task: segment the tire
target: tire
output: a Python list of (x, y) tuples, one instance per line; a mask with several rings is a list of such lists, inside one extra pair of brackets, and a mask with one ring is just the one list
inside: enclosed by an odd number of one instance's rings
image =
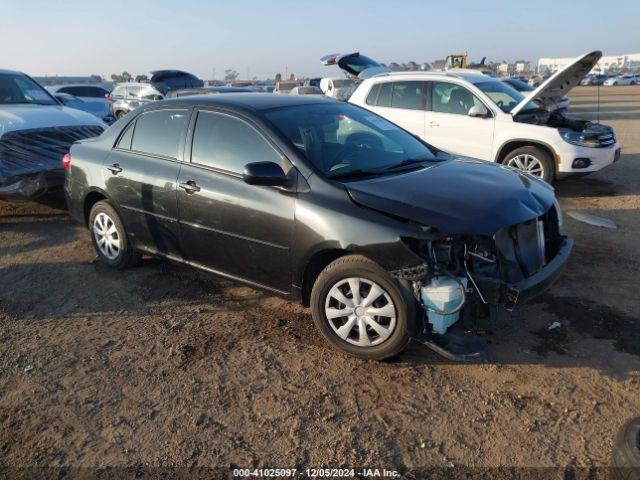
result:
[[(92, 207), (89, 218), (89, 228), (94, 248), (102, 262), (113, 268), (119, 269), (123, 269), (134, 265), (140, 261), (141, 254), (133, 249), (129, 241), (123, 224), (119, 216), (113, 207), (106, 200), (98, 202)], [(109, 247), (105, 246), (111, 242)]]
[[(377, 264), (364, 256), (356, 255), (348, 255), (335, 260), (322, 271), (315, 281), (311, 295), (311, 305), (314, 322), (317, 328), (330, 345), (352, 356), (370, 360), (384, 360), (392, 357), (404, 350), (417, 330), (416, 302), (407, 284), (399, 282)], [(347, 279), (356, 280), (359, 287), (358, 296), (362, 298), (361, 303), (353, 302), (353, 292)], [(328, 318), (327, 312), (333, 312), (336, 316), (343, 308), (347, 314), (354, 304), (360, 307), (353, 309), (349, 316)], [(335, 289), (342, 290), (343, 296), (350, 304), (337, 302)], [(382, 292), (375, 290), (377, 296), (369, 298), (375, 284)], [(387, 313), (395, 314), (395, 318), (383, 315)], [(336, 331), (343, 326), (342, 336)], [(365, 335), (361, 337), (362, 331), (363, 327)], [(351, 327), (347, 326), (351, 321)]]
[(126, 114), (126, 112), (122, 111), (117, 111), (115, 115), (118, 120), (125, 116)]
[(623, 480), (640, 480), (640, 417), (636, 417), (626, 422), (618, 432), (613, 445), (612, 464), (612, 478)]
[[(553, 182), (555, 178), (555, 171), (554, 164), (548, 153), (544, 150), (538, 147), (532, 146), (524, 146), (516, 149), (508, 153), (502, 161), (502, 164), (523, 170), (519, 165), (525, 165), (526, 160), (530, 162), (529, 165), (535, 165), (534, 161), (541, 165), (542, 171), (539, 173), (532, 168), (529, 172), (549, 183)], [(518, 163), (518, 159), (520, 159), (520, 163)]]

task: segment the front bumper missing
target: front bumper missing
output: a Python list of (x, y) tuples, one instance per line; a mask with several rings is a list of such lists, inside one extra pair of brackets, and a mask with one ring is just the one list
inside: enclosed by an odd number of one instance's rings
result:
[(562, 241), (554, 258), (536, 273), (525, 279), (515, 283), (506, 283), (493, 278), (473, 275), (473, 279), (487, 303), (502, 305), (506, 310), (511, 310), (543, 293), (560, 277), (573, 247), (573, 240), (569, 237), (563, 237)]

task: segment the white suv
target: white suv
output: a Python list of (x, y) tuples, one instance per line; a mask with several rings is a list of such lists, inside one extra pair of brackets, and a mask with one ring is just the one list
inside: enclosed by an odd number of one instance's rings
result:
[(562, 174), (586, 173), (596, 171), (616, 161), (620, 155), (620, 148), (612, 128), (585, 120), (569, 118), (552, 107), (591, 70), (603, 54), (597, 51), (583, 56), (552, 76), (526, 96), (500, 81), (473, 70), (451, 70), (443, 72), (393, 72), (358, 75), (364, 80), (348, 101), (377, 113), (438, 148), (452, 153), (500, 163), (522, 170), (550, 182)]

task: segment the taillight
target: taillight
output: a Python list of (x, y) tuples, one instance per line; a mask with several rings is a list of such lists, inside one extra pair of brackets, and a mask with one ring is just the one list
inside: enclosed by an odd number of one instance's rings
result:
[(106, 98), (108, 99), (106, 99), (108, 103), (113, 103), (113, 99), (110, 95), (109, 97)]
[(68, 153), (62, 157), (61, 162), (65, 170), (69, 170), (71, 163), (71, 155)]

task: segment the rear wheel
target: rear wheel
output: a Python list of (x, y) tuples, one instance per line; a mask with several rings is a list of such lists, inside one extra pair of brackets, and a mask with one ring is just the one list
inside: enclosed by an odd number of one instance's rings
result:
[(525, 146), (514, 150), (505, 156), (502, 162), (503, 164), (525, 172), (542, 179), (550, 183), (554, 180), (555, 174), (553, 163), (548, 153), (539, 147), (529, 146)]
[(99, 201), (91, 209), (89, 221), (89, 227), (91, 231), (92, 242), (97, 254), (104, 263), (114, 268), (121, 269), (135, 264), (139, 261), (141, 257), (140, 253), (133, 250), (127, 237), (123, 224), (114, 208), (106, 201)]
[(126, 112), (122, 111), (117, 111), (115, 115), (117, 119), (120, 119), (126, 115)]
[(381, 360), (395, 356), (405, 348), (414, 334), (416, 327), (415, 301), (407, 287), (400, 283), (374, 262), (360, 255), (349, 255), (336, 260), (326, 267), (318, 277), (312, 289), (311, 302), (314, 322), (322, 335), (331, 345), (351, 355), (365, 359)]

